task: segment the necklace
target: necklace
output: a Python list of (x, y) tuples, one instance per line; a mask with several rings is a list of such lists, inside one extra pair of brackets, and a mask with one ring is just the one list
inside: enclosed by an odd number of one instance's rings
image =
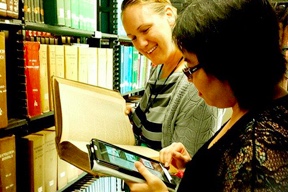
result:
[[(156, 100), (158, 95), (162, 92), (165, 87), (165, 85), (169, 78), (174, 72), (175, 71), (182, 60), (183, 58), (183, 56), (182, 56), (175, 67), (174, 68), (167, 77), (164, 82), (162, 86), (164, 87), (160, 90), (156, 92), (156, 85), (159, 79), (160, 75), (162, 71), (163, 65), (161, 67), (159, 71), (156, 79), (152, 87), (151, 88), (150, 94), (148, 100), (146, 108), (145, 107), (144, 113), (150, 112), (149, 111), (149, 110), (152, 106)], [(155, 94), (153, 95), (155, 95), (153, 99), (152, 100), (152, 96), (155, 91)], [(155, 70), (156, 72), (156, 69), (152, 72), (151, 77), (153, 74)]]

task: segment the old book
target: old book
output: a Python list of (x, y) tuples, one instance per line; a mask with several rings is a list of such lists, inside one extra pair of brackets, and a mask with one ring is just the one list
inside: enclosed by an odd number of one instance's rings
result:
[(40, 72), (39, 53), (40, 43), (38, 42), (25, 41), (24, 44), (25, 69), (26, 94), (27, 98), (27, 116), (29, 117), (33, 117), (39, 115), (41, 115), (41, 106), (40, 85)]
[(65, 74), (65, 78), (77, 81), (78, 79), (78, 50), (76, 46), (74, 46), (64, 45), (64, 58)]
[(43, 130), (35, 133), (36, 135), (40, 135), (45, 138), (44, 139), (43, 153), (44, 161), (44, 191), (49, 192), (55, 192), (57, 189), (57, 153), (55, 143), (55, 131)]
[(6, 62), (5, 43), (5, 34), (4, 32), (0, 32), (0, 128), (3, 128), (8, 126), (7, 104), (7, 100), (6, 83)]
[(159, 152), (146, 147), (135, 146), (135, 140), (132, 128), (128, 117), (124, 112), (126, 105), (124, 98), (122, 97), (120, 93), (112, 90), (75, 81), (65, 79), (57, 77), (53, 77), (53, 89), (54, 107), (57, 151), (60, 158), (79, 168), (84, 171), (93, 175), (99, 175), (91, 170), (88, 157), (88, 150), (86, 146), (92, 138), (97, 138), (135, 152), (139, 154), (139, 153), (151, 158), (157, 158)]
[(51, 81), (51, 77), (55, 75), (56, 73), (56, 45), (49, 44), (48, 47), (47, 61), (48, 67), (48, 81), (49, 97), (49, 102), (50, 110), (52, 110), (54, 109), (53, 104), (52, 92)]
[(44, 23), (44, 13), (43, 0), (39, 0), (39, 4), (40, 18), (40, 22), (43, 23)]
[(43, 148), (44, 142), (44, 137), (38, 135), (30, 134), (19, 139), (17, 147), (17, 154), (19, 153), (19, 156), (17, 155), (17, 187), (23, 191), (28, 191), (35, 192), (44, 191), (45, 186), (44, 185), (44, 158), (43, 154), (44, 154)]
[[(13, 0), (6, 0), (7, 6), (7, 17), (12, 18), (16, 18), (17, 20), (18, 16), (18, 6), (17, 1)], [(16, 6), (15, 4), (16, 2)]]
[(65, 67), (64, 63), (65, 65), (64, 56), (64, 46), (62, 45), (55, 45), (55, 64), (56, 62), (55, 68), (56, 72), (55, 73), (56, 76), (65, 78)]
[[(56, 166), (57, 172), (57, 190), (60, 190), (66, 186), (68, 182), (67, 174), (68, 164), (67, 162), (59, 158), (59, 157), (56, 150), (57, 160), (57, 168)], [(43, 130), (47, 131), (50, 131), (55, 133), (55, 126), (50, 127)], [(54, 143), (55, 145), (55, 142)]]
[(78, 29), (79, 29), (79, 8), (80, 0), (71, 0), (70, 3), (71, 19), (71, 28)]
[(30, 6), (30, 13), (31, 11), (30, 18), (31, 20), (29, 21), (34, 22), (37, 20), (35, 20), (34, 7), (35, 7), (34, 2), (36, 0), (29, 0), (28, 3)]
[(41, 112), (45, 113), (46, 112), (50, 111), (49, 100), (49, 80), (48, 69), (47, 60), (48, 62), (47, 44), (40, 44), (39, 54), (40, 70), (40, 87), (41, 105)]
[(88, 83), (88, 63), (90, 59), (88, 56), (88, 52), (90, 48), (88, 47), (83, 47), (79, 46), (78, 49), (78, 81), (85, 83)]
[(65, 26), (70, 27), (71, 27), (71, 4), (70, 0), (64, 0), (64, 14)]
[(5, 17), (7, 16), (7, 5), (6, 0), (0, 0), (0, 16)]
[(66, 186), (68, 182), (67, 173), (68, 162), (64, 161), (65, 160), (60, 159), (59, 155), (57, 155), (57, 190), (60, 190)]
[(38, 23), (42, 22), (40, 20), (40, 3), (39, 5), (40, 1), (38, 0), (32, 0), (33, 2), (33, 6), (34, 4), (32, 12), (34, 15), (34, 22)]
[(113, 89), (114, 78), (113, 73), (114, 75), (113, 56), (113, 49), (111, 48), (106, 48), (106, 56), (107, 60), (106, 73), (106, 87), (109, 89)]
[(11, 192), (16, 192), (16, 150), (15, 137), (13, 134), (12, 136), (8, 136), (1, 138), (0, 139), (0, 155), (1, 159), (0, 164), (0, 191)]
[(97, 56), (98, 58), (98, 53), (97, 49), (99, 49), (94, 47), (90, 47), (87, 50), (88, 57), (89, 59), (87, 63), (88, 71), (87, 80), (88, 84), (95, 85), (99, 84), (98, 83), (98, 78), (97, 65), (98, 61)]
[(44, 15), (44, 20), (46, 24), (54, 25), (58, 25), (63, 26), (65, 25), (65, 21), (64, 6), (64, 0), (51, 0), (47, 1), (45, 0), (43, 1)]
[(98, 58), (97, 65), (98, 63), (97, 68), (97, 84), (98, 86), (107, 88), (107, 57), (107, 53), (106, 48), (97, 48), (97, 60)]

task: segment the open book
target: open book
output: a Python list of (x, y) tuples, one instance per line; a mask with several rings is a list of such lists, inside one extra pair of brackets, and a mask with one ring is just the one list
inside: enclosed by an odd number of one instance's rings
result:
[(56, 146), (58, 154), (60, 158), (88, 173), (96, 176), (99, 175), (91, 170), (89, 162), (88, 151), (86, 145), (90, 142), (93, 137), (119, 146), (130, 151), (140, 154), (145, 154), (145, 156), (155, 159), (157, 159), (159, 155), (158, 151), (145, 147), (135, 146), (135, 140), (132, 128), (128, 116), (124, 113), (126, 106), (125, 99), (118, 92), (104, 88), (91, 85), (71, 80), (65, 79), (53, 76), (52, 79), (52, 84), (54, 108), (56, 135)]

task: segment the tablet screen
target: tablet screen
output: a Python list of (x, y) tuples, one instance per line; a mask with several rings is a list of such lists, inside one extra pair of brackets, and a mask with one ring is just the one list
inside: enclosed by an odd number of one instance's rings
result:
[(142, 162), (149, 171), (160, 178), (164, 181), (169, 182), (164, 173), (164, 169), (165, 169), (159, 162), (151, 160), (141, 156), (128, 151), (123, 150), (121, 149), (105, 143), (105, 142), (98, 141), (98, 142), (103, 160), (110, 163), (129, 170), (138, 172), (134, 164), (135, 161), (139, 161)]

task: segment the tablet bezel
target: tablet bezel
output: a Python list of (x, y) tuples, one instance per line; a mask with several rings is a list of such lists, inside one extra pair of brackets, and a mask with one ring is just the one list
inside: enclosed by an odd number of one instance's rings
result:
[(108, 146), (113, 148), (124, 152), (138, 157), (156, 164), (160, 166), (159, 167), (163, 168), (163, 172), (160, 174), (162, 175), (164, 179), (160, 178), (166, 185), (170, 190), (174, 190), (176, 188), (176, 184), (167, 170), (165, 172), (164, 169), (165, 169), (159, 161), (155, 160), (133, 152), (122, 148), (107, 142), (93, 138), (91, 141), (90, 146), (90, 158), (91, 168), (92, 168), (96, 171), (102, 172), (104, 174), (108, 174), (113, 176), (119, 177), (125, 180), (128, 180), (136, 182), (145, 182), (145, 180), (143, 176), (137, 171), (125, 168), (124, 166), (115, 165), (115, 164), (109, 161), (109, 163), (103, 156), (102, 150), (101, 146)]

